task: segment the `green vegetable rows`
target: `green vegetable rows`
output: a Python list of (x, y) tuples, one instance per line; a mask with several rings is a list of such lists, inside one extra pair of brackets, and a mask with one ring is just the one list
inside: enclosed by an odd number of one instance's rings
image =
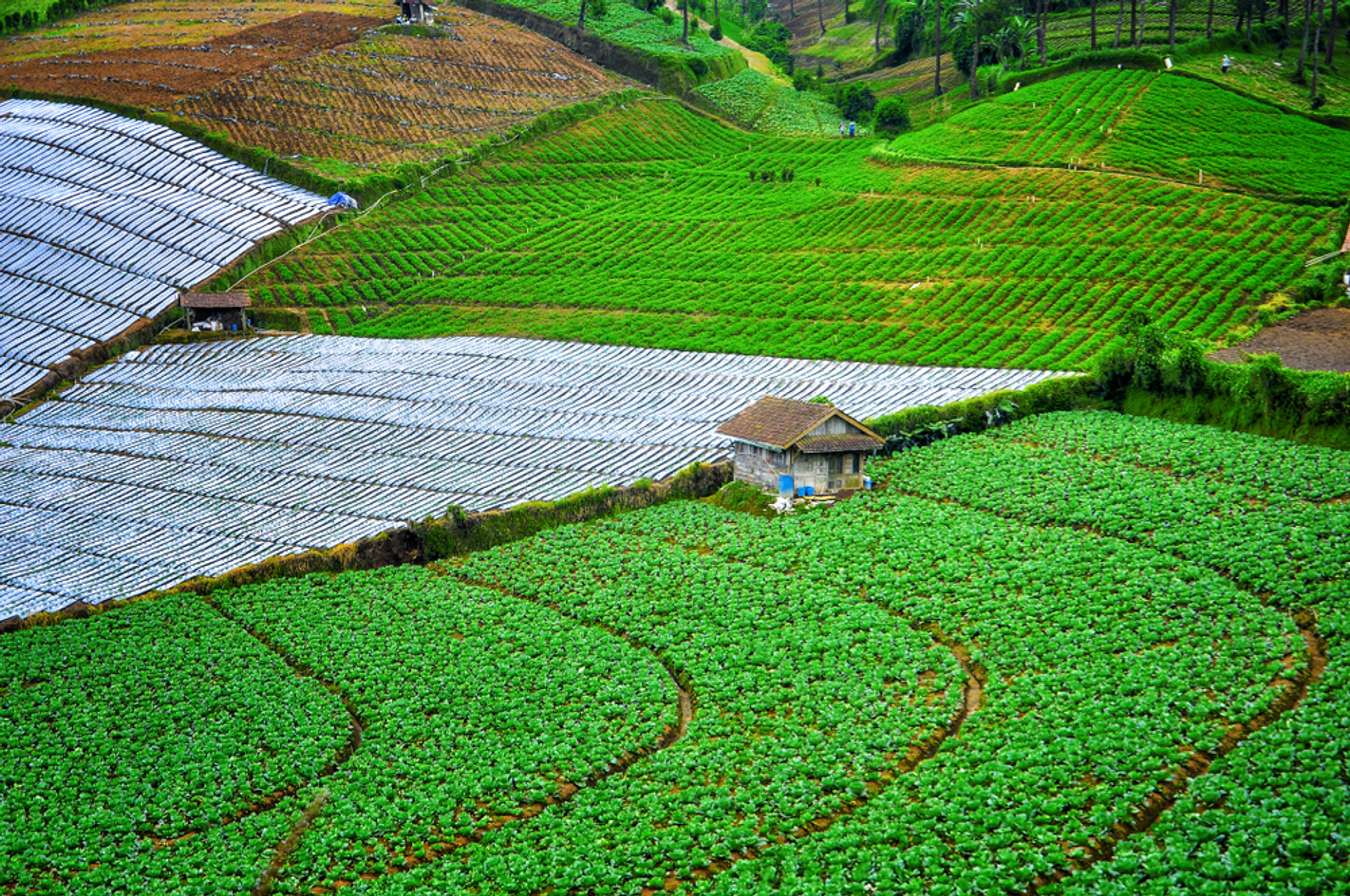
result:
[(927, 364), (1084, 368), (1109, 347), (1126, 312), (1140, 309), (1173, 329), (1216, 341), (1233, 333), (1269, 294), (1301, 274), (1301, 260), (1338, 238), (1336, 212), (1139, 179), (1085, 172), (880, 166), (867, 161), (868, 141), (776, 139), (739, 133), (667, 101), (643, 101), (518, 148), (323, 237), (250, 280), (255, 303), (328, 307), (340, 330), (358, 335), (407, 337), (454, 332), (498, 333), (664, 347)]
[(28, 893), (247, 893), (272, 865), (274, 893), (533, 892), (635, 894), (667, 888), (716, 894), (1326, 892), (1349, 887), (1350, 771), (1344, 749), (1350, 678), (1346, 665), (1350, 460), (1342, 453), (1108, 413), (1037, 416), (987, 435), (956, 438), (876, 464), (881, 487), (826, 510), (769, 520), (694, 502), (675, 502), (591, 525), (560, 528), (435, 568), (401, 568), (262, 583), (201, 598), (182, 595), (0, 638), (0, 889)]
[(1072, 165), (1142, 172), (1194, 183), (1199, 181), (1257, 193), (1307, 197), (1326, 203), (1343, 201), (1350, 190), (1350, 173), (1340, 161), (1350, 155), (1350, 134), (1195, 79), (1137, 71), (1108, 70), (1075, 74), (1033, 85), (965, 110), (939, 125), (894, 139), (882, 154), (897, 159)]

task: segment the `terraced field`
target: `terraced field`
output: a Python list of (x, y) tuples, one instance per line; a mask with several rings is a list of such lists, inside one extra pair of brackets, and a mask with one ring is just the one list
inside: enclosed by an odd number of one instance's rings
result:
[(890, 158), (1094, 167), (1139, 172), (1255, 193), (1312, 198), (1329, 204), (1350, 197), (1350, 172), (1339, 162), (1350, 154), (1350, 132), (1332, 128), (1191, 78), (1146, 72), (1110, 70), (1075, 74), (1037, 84), (970, 108), (933, 127), (896, 138), (884, 151)]
[(265, 238), (323, 213), (323, 200), (213, 152), (171, 130), (81, 106), (25, 100), (0, 100), (0, 399), (11, 402), (45, 379), (59, 379), (49, 368), (147, 322), (176, 302), (180, 291), (203, 282)]
[[(176, 43), (47, 55), (4, 62), (26, 51), (20, 43), (0, 44), (0, 80), (32, 91), (88, 98), (165, 112), (247, 146), (261, 147), (321, 173), (343, 178), (401, 162), (437, 159), (506, 131), (543, 112), (619, 90), (626, 83), (560, 45), (522, 28), (461, 8), (447, 7), (431, 35), (372, 31), (389, 18), (381, 6), (361, 16), (309, 11), (222, 34), (199, 44)], [(97, 28), (97, 12), (76, 19), (76, 31)], [(154, 29), (137, 28), (149, 41), (159, 34)]]
[(1037, 416), (990, 435), (957, 438), (877, 464), (883, 487), (823, 511), (770, 520), (685, 501), (545, 534), (442, 565), (284, 580), (201, 596), (181, 595), (0, 638), (0, 778), (8, 787), (0, 812), (11, 846), (0, 854), (0, 881), (20, 892), (75, 893), (118, 884), (157, 892), (392, 893), (415, 891), (503, 893), (1095, 893), (1214, 890), (1339, 892), (1347, 886), (1350, 779), (1341, 726), (1350, 701), (1344, 583), (1350, 570), (1350, 464), (1345, 453), (1114, 414)]
[(982, 170), (873, 163), (865, 140), (777, 140), (747, 135), (691, 113), (674, 102), (653, 98), (499, 154), (493, 160), (335, 231), (246, 281), (258, 303), (323, 309), (341, 333), (405, 337), (449, 333), (502, 334), (677, 348), (922, 364), (1082, 369), (1107, 348), (1127, 311), (1142, 310), (1181, 332), (1220, 342), (1247, 320), (1253, 307), (1301, 273), (1303, 259), (1340, 245), (1340, 212), (1334, 208), (1278, 203), (1153, 179), (1064, 170)]
[(309, 337), (148, 349), (101, 369), (11, 425), (0, 425), (0, 453), (0, 619), (123, 597), (300, 550), (338, 545), (458, 506), (471, 511), (560, 498), (587, 488), (664, 477), (693, 462), (724, 458), (727, 440), (713, 430), (745, 405), (767, 394), (806, 400), (825, 393), (858, 415), (873, 416), (920, 404), (938, 404), (1045, 379), (1045, 372), (904, 368), (480, 338), (410, 341)]
[(0, 40), (0, 61), (7, 63), (33, 58), (132, 50), (173, 45), (194, 45), (225, 37), (245, 29), (308, 13), (327, 13), (347, 16), (389, 18), (389, 6), (382, 0), (255, 0), (246, 4), (207, 2), (200, 0), (130, 0), (91, 10), (35, 30), (19, 33)]

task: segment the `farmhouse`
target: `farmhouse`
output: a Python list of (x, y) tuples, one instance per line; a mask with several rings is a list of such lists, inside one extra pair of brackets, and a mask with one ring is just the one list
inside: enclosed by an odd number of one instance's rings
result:
[(884, 445), (884, 439), (859, 422), (831, 405), (765, 396), (722, 425), (717, 431), (733, 439), (735, 479), (784, 494), (835, 493), (864, 487), (863, 458)]
[(218, 321), (223, 329), (243, 331), (247, 326), (246, 309), (250, 306), (251, 302), (248, 292), (241, 290), (221, 293), (204, 293), (192, 292), (184, 293), (180, 299), (180, 304), (185, 313), (189, 330), (199, 323)]

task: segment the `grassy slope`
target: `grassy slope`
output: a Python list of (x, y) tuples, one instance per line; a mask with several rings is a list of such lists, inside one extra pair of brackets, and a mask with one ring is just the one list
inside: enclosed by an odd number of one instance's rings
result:
[(816, 94), (796, 91), (790, 84), (782, 84), (759, 72), (747, 69), (730, 78), (704, 85), (695, 91), (720, 114), (745, 127), (766, 133), (787, 136), (824, 136), (837, 132), (839, 113), (835, 106)]
[(1182, 180), (1198, 180), (1203, 170), (1205, 182), (1268, 194), (1306, 196), (1329, 202), (1343, 199), (1350, 190), (1350, 171), (1342, 163), (1350, 154), (1350, 132), (1334, 129), (1195, 80), (1143, 72), (1111, 70), (1076, 74), (1035, 85), (966, 110), (935, 127), (895, 139), (885, 150), (892, 157), (919, 160), (948, 159), (1050, 165), (1072, 164), (1144, 172)]
[(519, 148), (421, 195), (389, 205), (309, 246), (249, 281), (256, 303), (326, 307), (341, 332), (410, 337), (455, 332), (501, 333), (670, 347), (933, 364), (1083, 368), (1106, 348), (1126, 311), (1143, 309), (1182, 331), (1218, 342), (1234, 334), (1265, 295), (1299, 274), (1302, 260), (1336, 241), (1337, 213), (1150, 180), (1086, 172), (885, 166), (867, 162), (869, 141), (770, 139), (732, 131), (668, 101), (637, 103)]
[[(1296, 45), (1282, 54), (1276, 48), (1264, 47), (1250, 51), (1236, 50), (1228, 51), (1235, 64), (1226, 76), (1219, 69), (1222, 50), (1180, 59), (1177, 64), (1181, 71), (1211, 80), (1228, 88), (1295, 109), (1305, 110), (1309, 108), (1308, 86), (1293, 83), (1291, 77), (1297, 65), (1298, 50)], [(1350, 71), (1344, 39), (1338, 41), (1336, 69), (1324, 69), (1320, 75), (1319, 91), (1327, 98), (1327, 104), (1319, 110), (1319, 114), (1350, 116)]]

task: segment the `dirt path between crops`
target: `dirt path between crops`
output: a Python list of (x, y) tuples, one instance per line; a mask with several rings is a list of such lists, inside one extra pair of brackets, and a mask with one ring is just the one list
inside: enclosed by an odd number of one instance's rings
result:
[[(660, 887), (643, 887), (640, 896), (657, 896), (677, 889), (683, 884), (706, 881), (731, 868), (738, 862), (757, 859), (768, 849), (796, 842), (828, 830), (836, 823), (855, 813), (901, 777), (917, 768), (922, 762), (935, 756), (946, 740), (957, 736), (966, 720), (983, 705), (987, 674), (983, 667), (973, 661), (969, 648), (947, 635), (935, 624), (920, 623), (860, 591), (857, 597), (903, 623), (912, 630), (924, 632), (952, 653), (965, 674), (960, 705), (947, 724), (916, 744), (911, 745), (905, 756), (866, 785), (866, 792), (836, 809), (777, 836), (762, 847), (748, 847), (694, 869), (683, 879), (671, 873)], [(768, 572), (774, 571), (761, 565), (718, 555), (718, 561)], [(702, 556), (701, 548), (666, 539), (666, 543), (683, 550)]]
[(1209, 358), (1225, 362), (1241, 362), (1245, 354), (1275, 353), (1285, 366), (1302, 370), (1350, 372), (1350, 308), (1324, 308), (1305, 312), (1265, 328), (1241, 343), (1212, 353)]
[[(791, 83), (764, 54), (751, 50), (728, 37), (724, 35), (717, 43), (740, 53), (745, 59), (749, 68), (767, 76), (784, 85)], [(677, 0), (665, 0), (665, 7), (673, 12), (678, 19), (683, 15)], [(706, 32), (711, 31), (711, 26), (706, 22), (700, 21), (698, 27)]]
[(207, 831), (235, 823), (243, 819), (272, 809), (283, 800), (333, 774), (347, 762), (361, 745), (365, 725), (354, 703), (337, 685), (281, 647), (260, 631), (225, 611), (213, 597), (203, 596), (204, 602), (221, 616), (239, 627), (282, 661), (296, 676), (313, 680), (339, 700), (348, 716), (350, 730), (347, 740), (330, 761), (312, 778), (286, 785), (209, 824), (170, 835), (155, 831), (146, 836), (155, 847), (159, 848), (191, 838)]
[(697, 699), (690, 676), (655, 648), (630, 633), (603, 622), (584, 619), (573, 614), (557, 603), (523, 594), (488, 582), (456, 579), (472, 587), (484, 588), (507, 597), (540, 606), (583, 626), (599, 629), (624, 641), (635, 649), (652, 655), (668, 674), (677, 692), (679, 717), (675, 725), (668, 725), (653, 743), (628, 751), (579, 781), (562, 781), (555, 792), (541, 801), (522, 804), (513, 812), (496, 815), (470, 833), (443, 840), (422, 842), (405, 848), (401, 854), (402, 864), (388, 864), (381, 873), (362, 872), (356, 880), (338, 879), (332, 887), (314, 886), (307, 888), (316, 896), (322, 896), (355, 883), (385, 877), (424, 866), (480, 841), (488, 834), (509, 824), (534, 818), (550, 807), (567, 802), (581, 792), (608, 778), (624, 773), (639, 761), (674, 745), (684, 738), (697, 710)]
[[(1185, 764), (1180, 766), (1122, 821), (1091, 841), (1080, 855), (1066, 856), (1067, 864), (1039, 876), (1029, 885), (1023, 896), (1034, 896), (1044, 888), (1062, 881), (1075, 872), (1112, 858), (1120, 844), (1129, 837), (1145, 833), (1186, 793), (1192, 780), (1208, 771), (1216, 759), (1230, 753), (1248, 738), (1298, 706), (1306, 698), (1309, 688), (1323, 677), (1329, 659), (1326, 642), (1318, 630), (1314, 614), (1306, 610), (1289, 612), (1304, 642), (1308, 658), (1308, 665), (1292, 678), (1279, 673), (1268, 685), (1280, 693), (1270, 707), (1245, 722), (1230, 723), (1218, 747), (1211, 751), (1196, 750)], [(1126, 542), (1210, 571), (1269, 606), (1267, 598), (1244, 585), (1231, 571), (1211, 566), (1171, 554), (1144, 540), (1105, 532), (1087, 524), (1042, 523), (1030, 521), (1014, 514), (987, 509), (952, 498), (936, 497), (897, 488), (894, 493), (935, 504), (951, 506), (1036, 528), (1072, 529), (1099, 538)], [(1286, 657), (1286, 666), (1293, 658)]]

